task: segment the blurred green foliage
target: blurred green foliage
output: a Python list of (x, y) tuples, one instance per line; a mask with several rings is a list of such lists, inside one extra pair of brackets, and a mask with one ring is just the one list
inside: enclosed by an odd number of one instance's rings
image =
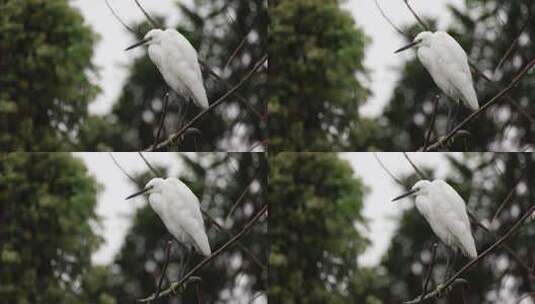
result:
[[(186, 36), (199, 53), (199, 59), (203, 61), (231, 87), (238, 83), (266, 53), (267, 22), (267, 0), (242, 1), (238, 0), (219, 0), (215, 1), (195, 1), (195, 7), (177, 3), (177, 13), (181, 16), (177, 30)], [(129, 68), (130, 72), (119, 98), (109, 115), (101, 117), (91, 117), (80, 134), (81, 147), (86, 150), (109, 150), (124, 151), (144, 149), (153, 144), (159, 125), (159, 120), (163, 111), (163, 96), (170, 90), (144, 50), (142, 54)], [(190, 135), (171, 149), (186, 151), (210, 151), (236, 149), (243, 150), (266, 139), (265, 123), (234, 96), (232, 96), (193, 127), (200, 129), (201, 134)], [(264, 101), (267, 71), (261, 69), (237, 91), (258, 112), (264, 115), (266, 107)], [(169, 104), (166, 121), (161, 138), (166, 138), (178, 130), (180, 117), (185, 105), (184, 98), (172, 98)], [(204, 69), (205, 85), (211, 103), (230, 89)], [(147, 22), (133, 27), (139, 29), (139, 33), (132, 40), (140, 40), (150, 28)], [(196, 106), (189, 106), (186, 118), (182, 122), (190, 120), (201, 111)], [(234, 59), (227, 66), (227, 61), (246, 36), (247, 38)], [(158, 18), (160, 24), (165, 24), (165, 20)]]
[(99, 90), (90, 80), (90, 74), (95, 73), (95, 68), (91, 62), (96, 35), (85, 25), (82, 17), (78, 11), (70, 7), (67, 0), (28, 0), (22, 1), (6, 0), (0, 2), (0, 72), (0, 149), (4, 151), (57, 151), (74, 149), (72, 137), (79, 129), (87, 117), (87, 106), (95, 97)]
[(270, 2), (270, 10), (271, 22), (268, 48), (270, 56), (269, 87), (269, 144), (272, 151), (313, 151), (360, 150), (366, 148), (368, 133), (373, 132), (373, 122), (359, 116), (359, 106), (365, 102), (370, 92), (361, 81), (368, 76), (363, 64), (365, 46), (371, 41), (355, 24), (350, 14), (339, 8), (340, 1), (305, 0), (276, 0)]
[(99, 292), (98, 297), (92, 298), (90, 285), (99, 290), (99, 281), (87, 285), (88, 270), (91, 266), (91, 253), (95, 251), (102, 241), (92, 230), (100, 222), (94, 211), (99, 185), (89, 176), (82, 162), (68, 154), (58, 153), (42, 154), (12, 153), (0, 155), (0, 294), (2, 303), (116, 303), (105, 299), (110, 296)]
[(357, 227), (366, 227), (366, 222), (362, 215), (363, 201), (366, 189), (361, 180), (355, 177), (350, 165), (333, 154), (327, 153), (281, 153), (270, 158), (270, 173), (268, 189), (269, 200), (271, 204), (269, 235), (271, 246), (269, 261), (270, 265), (270, 283), (269, 290), (270, 302), (279, 303), (374, 303), (375, 296), (371, 295), (369, 285), (376, 275), (358, 266), (357, 257), (369, 246), (369, 241)]

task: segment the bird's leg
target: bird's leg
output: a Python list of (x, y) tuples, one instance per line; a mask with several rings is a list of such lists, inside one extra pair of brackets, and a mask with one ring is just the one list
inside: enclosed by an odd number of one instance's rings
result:
[(455, 265), (458, 253), (457, 250), (454, 250), (454, 255), (452, 263), (450, 268), (447, 270), (446, 275), (446, 279), (449, 279), (450, 275), (450, 272), (455, 270)]
[(179, 275), (178, 279), (181, 280), (186, 273), (190, 260), (192, 251), (189, 246), (185, 245), (182, 244), (181, 257)]
[(456, 104), (453, 116), (449, 124), (448, 129), (448, 133), (454, 127), (455, 123), (457, 120), (459, 112), (459, 108), (461, 107), (461, 103), (459, 100)]

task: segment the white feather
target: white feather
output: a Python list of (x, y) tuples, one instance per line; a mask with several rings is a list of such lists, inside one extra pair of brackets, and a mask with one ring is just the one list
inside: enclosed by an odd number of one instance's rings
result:
[(456, 101), (461, 100), (470, 108), (475, 111), (479, 109), (477, 97), (473, 84), (472, 75), (468, 63), (468, 59), (465, 52), (456, 40), (447, 33), (442, 31), (438, 31), (434, 33), (428, 32), (423, 32), (418, 35), (415, 40), (421, 39), (417, 53), (418, 58), (432, 77), (437, 86), (448, 96)]

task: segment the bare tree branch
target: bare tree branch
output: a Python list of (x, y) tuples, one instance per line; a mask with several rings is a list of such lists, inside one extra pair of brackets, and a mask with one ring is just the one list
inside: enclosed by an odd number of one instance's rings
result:
[(152, 26), (154, 28), (156, 28), (157, 29), (162, 27), (157, 24), (157, 23), (149, 14), (142, 6), (139, 2), (138, 0), (134, 0), (137, 5), (143, 13), (149, 22)]
[(375, 158), (380, 165), (387, 174), (396, 182), (400, 185), (404, 187), (409, 188), (409, 185), (406, 185), (389, 170), (380, 159), (377, 154), (377, 153), (374, 152), (373, 154)]
[(437, 247), (438, 247), (438, 243), (434, 242), (432, 245), (432, 258), (431, 263), (428, 269), (427, 276), (426, 274), (425, 282), (423, 286), (423, 290), (421, 298), (419, 303), (421, 303), (423, 302), (424, 294), (426, 294), (427, 290), (428, 283), (432, 273), (435, 262)]
[[(247, 233), (252, 227), (264, 214), (268, 209), (268, 205), (266, 202), (260, 209), (242, 229), (241, 231), (214, 252), (191, 269), (183, 278), (176, 282), (173, 282), (170, 287), (160, 293), (159, 297), (165, 296), (173, 292), (178, 288), (179, 288), (193, 275), (200, 269), (213, 260), (227, 249), (234, 245), (237, 241)], [(146, 302), (151, 301), (157, 298), (154, 294), (146, 298), (138, 300), (140, 302)]]
[(109, 0), (105, 0), (105, 2), (107, 6), (115, 18), (121, 23), (123, 27), (133, 34), (136, 35), (140, 34), (139, 33), (130, 27), (122, 20), (111, 6), (108, 1)]
[(521, 28), (518, 34), (514, 40), (512, 42), (510, 46), (501, 59), (495, 69), (495, 71), (499, 70), (503, 64), (510, 56), (515, 48), (520, 37), (526, 28), (529, 23), (530, 19), (529, 15), (524, 24)]
[(405, 157), (415, 171), (421, 180), (422, 179), (428, 179), (424, 173), (415, 165), (409, 157), (407, 153), (405, 152), (403, 152), (404, 157)]
[(115, 164), (123, 174), (129, 178), (134, 184), (139, 185), (139, 181), (138, 181), (126, 172), (122, 166), (120, 165), (111, 152), (110, 151), (109, 155), (112, 159)]
[(374, 0), (376, 6), (384, 18), (398, 33), (404, 36), (408, 37), (409, 35), (404, 32), (392, 22), (392, 20), (388, 17), (380, 6), (378, 2), (378, 0)]
[(413, 15), (424, 29), (428, 31), (430, 28), (416, 13), (410, 5), (409, 2), (409, 0), (403, 0), (406, 5)]
[(167, 268), (169, 262), (171, 249), (172, 243), (172, 241), (168, 241), (167, 243), (166, 250), (166, 258), (165, 262), (158, 285), (157, 284), (157, 289), (155, 298), (158, 298), (159, 293), (160, 293), (163, 282), (166, 274)]

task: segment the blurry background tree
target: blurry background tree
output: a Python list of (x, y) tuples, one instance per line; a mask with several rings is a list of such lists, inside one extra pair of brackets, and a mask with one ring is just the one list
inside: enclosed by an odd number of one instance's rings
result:
[[(102, 241), (92, 230), (100, 222), (94, 211), (98, 189), (95, 180), (89, 176), (82, 162), (67, 154), (60, 153), (42, 154), (13, 153), (0, 155), (0, 297), (4, 303), (114, 303), (107, 293), (100, 292), (93, 298), (86, 282), (91, 263), (91, 255)], [(101, 290), (97, 280), (91, 288)]]
[(51, 1), (31, 0), (21, 1), (7, 0), (0, 3), (1, 16), (0, 21), (0, 87), (0, 150), (9, 151), (17, 150), (28, 151), (71, 150), (75, 146), (73, 137), (77, 132), (87, 116), (88, 103), (93, 100), (99, 90), (89, 79), (89, 75), (94, 74), (95, 68), (91, 62), (96, 35), (83, 23), (83, 19), (78, 11), (70, 7), (67, 0), (55, 0)]
[[(242, 1), (238, 0), (219, 0), (217, 1), (193, 1), (195, 6), (189, 7), (177, 2), (177, 14), (181, 15), (177, 30), (186, 36), (199, 53), (199, 57), (231, 87), (238, 83), (266, 53), (267, 20), (267, 0)], [(80, 136), (83, 148), (90, 150), (100, 150), (111, 149), (120, 151), (145, 149), (153, 145), (163, 108), (163, 97), (169, 89), (143, 49), (142, 55), (130, 66), (131, 71), (117, 103), (110, 114), (103, 117), (91, 117)], [(264, 100), (267, 70), (260, 70), (237, 92), (254, 108), (254, 112), (236, 97), (232, 96), (214, 111), (194, 126), (201, 131), (200, 135), (189, 135), (177, 145), (180, 150), (198, 150), (207, 151), (237, 149), (246, 150), (252, 146), (261, 144), (266, 138), (265, 125), (266, 106)], [(184, 103), (184, 99), (173, 100), (169, 103), (166, 121), (161, 138), (165, 138), (179, 130), (179, 110)], [(228, 86), (204, 70), (205, 84), (210, 102), (212, 102), (229, 90)], [(140, 40), (150, 28), (147, 22), (133, 26), (140, 31), (132, 40)], [(200, 110), (194, 106), (190, 106), (185, 122), (191, 120)], [(240, 46), (237, 55), (227, 64), (233, 53)], [(165, 24), (165, 20), (158, 18), (160, 24)]]
[[(486, 226), (499, 236), (504, 235), (513, 224), (535, 201), (535, 155), (516, 153), (488, 153), (484, 154), (466, 153), (461, 160), (449, 157), (451, 170), (446, 181), (452, 185), (467, 202), (467, 209)], [(421, 293), (424, 277), (431, 260), (431, 244), (437, 240), (427, 223), (414, 207), (403, 212), (399, 227), (395, 233), (389, 248), (376, 272), (382, 274), (379, 287), (382, 303), (396, 303), (415, 298)], [(524, 294), (532, 292), (535, 285), (535, 242), (535, 226), (531, 223), (525, 223), (515, 235), (506, 242), (526, 265), (532, 269), (531, 275), (523, 266), (506, 251), (500, 247), (463, 275), (469, 284), (466, 294), (466, 303), (504, 303), (504, 299), (517, 299)], [(472, 223), (472, 229), (479, 254), (497, 239)], [(438, 259), (432, 277), (436, 282), (442, 282), (446, 265), (444, 247), (440, 244)], [(462, 303), (460, 287), (436, 303)], [(511, 189), (515, 189), (504, 209), (497, 214), (500, 204), (508, 195)], [(419, 177), (415, 175), (403, 177), (404, 182), (412, 185)], [(466, 263), (468, 259), (459, 257), (456, 262), (456, 270)], [(428, 176), (433, 176), (433, 170), (427, 169)]]
[[(467, 11), (462, 11), (450, 5), (449, 10), (453, 18), (451, 25), (446, 29), (461, 44), (477, 67), (493, 80), (493, 84), (481, 77), (474, 75), (476, 91), (481, 105), (507, 86), (523, 67), (535, 57), (535, 50), (532, 45), (535, 40), (535, 27), (531, 16), (535, 16), (535, 7), (530, 0), (513, 1), (481, 0), (466, 0)], [(440, 92), (423, 66), (414, 57), (401, 70), (401, 77), (390, 101), (384, 110), (384, 116), (378, 118), (379, 126), (375, 146), (385, 151), (404, 151), (415, 150), (423, 146), (425, 133), (430, 123), (433, 110), (432, 99), (433, 95)], [(509, 102), (504, 98), (464, 128), (471, 133), (468, 137), (461, 137), (448, 149), (456, 151), (522, 151), (530, 147), (533, 149), (535, 142), (535, 109), (531, 100), (535, 99), (535, 92), (532, 88), (535, 79), (532, 73), (525, 76), (516, 88), (511, 91), (510, 95), (517, 104)], [(438, 108), (437, 120), (434, 130), (436, 135), (445, 135), (449, 105), (453, 105), (453, 101), (442, 95)], [(515, 39), (522, 33), (510, 57), (497, 69), (499, 63)], [(415, 23), (407, 29), (413, 35), (424, 29)], [(455, 124), (470, 113), (468, 109), (462, 107)], [(432, 28), (436, 28), (432, 20), (427, 20), (427, 24), (433, 24)]]
[(351, 16), (339, 8), (340, 1), (302, 0), (275, 0), (270, 3), (270, 14), (272, 18), (268, 48), (270, 57), (269, 85), (270, 89), (269, 104), (269, 136), (270, 149), (277, 151), (327, 151), (353, 149), (352, 151), (367, 149), (368, 144), (367, 139), (373, 130), (373, 121), (359, 116), (359, 106), (365, 102), (370, 92), (363, 84), (368, 72), (362, 65), (365, 46), (369, 43), (369, 39), (360, 29), (356, 28)]
[(361, 180), (353, 176), (353, 171), (348, 163), (337, 158), (336, 154), (322, 153), (282, 153), (270, 158), (270, 180), (268, 188), (271, 207), (269, 233), (271, 248), (269, 261), (270, 269), (270, 282), (269, 291), (270, 301), (277, 303), (375, 303), (376, 296), (373, 295), (375, 275), (367, 269), (360, 267), (357, 262), (357, 257), (368, 247), (369, 242), (361, 232), (366, 226), (366, 220), (361, 216), (365, 187)]
[[(193, 156), (181, 155), (185, 167), (180, 178), (185, 182), (200, 199), (202, 208), (222, 225), (233, 235), (237, 234), (265, 201), (267, 177), (267, 162), (263, 153), (232, 153), (230, 154), (201, 154), (197, 157)], [(155, 292), (160, 274), (165, 261), (165, 248), (170, 236), (156, 214), (148, 204), (138, 210), (134, 218), (132, 226), (124, 244), (111, 268), (115, 278), (112, 288), (113, 296), (123, 302), (132, 302)], [(264, 293), (267, 287), (267, 267), (267, 254), (268, 250), (267, 221), (255, 225), (240, 241), (259, 260), (261, 265), (257, 264), (237, 246), (233, 246), (202, 269), (199, 274), (202, 279), (202, 292), (206, 303), (237, 303)], [(205, 223), (212, 250), (215, 250), (231, 238), (226, 233), (219, 230), (205, 218)], [(178, 280), (178, 269), (179, 265), (176, 251), (182, 249), (174, 244), (166, 279), (173, 281)], [(189, 287), (183, 295), (183, 301), (179, 302), (180, 297), (173, 297), (170, 303), (196, 303), (197, 298), (194, 287)], [(140, 182), (137, 186), (141, 187), (155, 175), (149, 171), (137, 177)], [(249, 189), (233, 213), (229, 214), (232, 207), (250, 183)], [(199, 255), (190, 261), (190, 268), (202, 259)], [(160, 171), (165, 172), (164, 168), (159, 168)], [(168, 281), (163, 285), (168, 286)]]

